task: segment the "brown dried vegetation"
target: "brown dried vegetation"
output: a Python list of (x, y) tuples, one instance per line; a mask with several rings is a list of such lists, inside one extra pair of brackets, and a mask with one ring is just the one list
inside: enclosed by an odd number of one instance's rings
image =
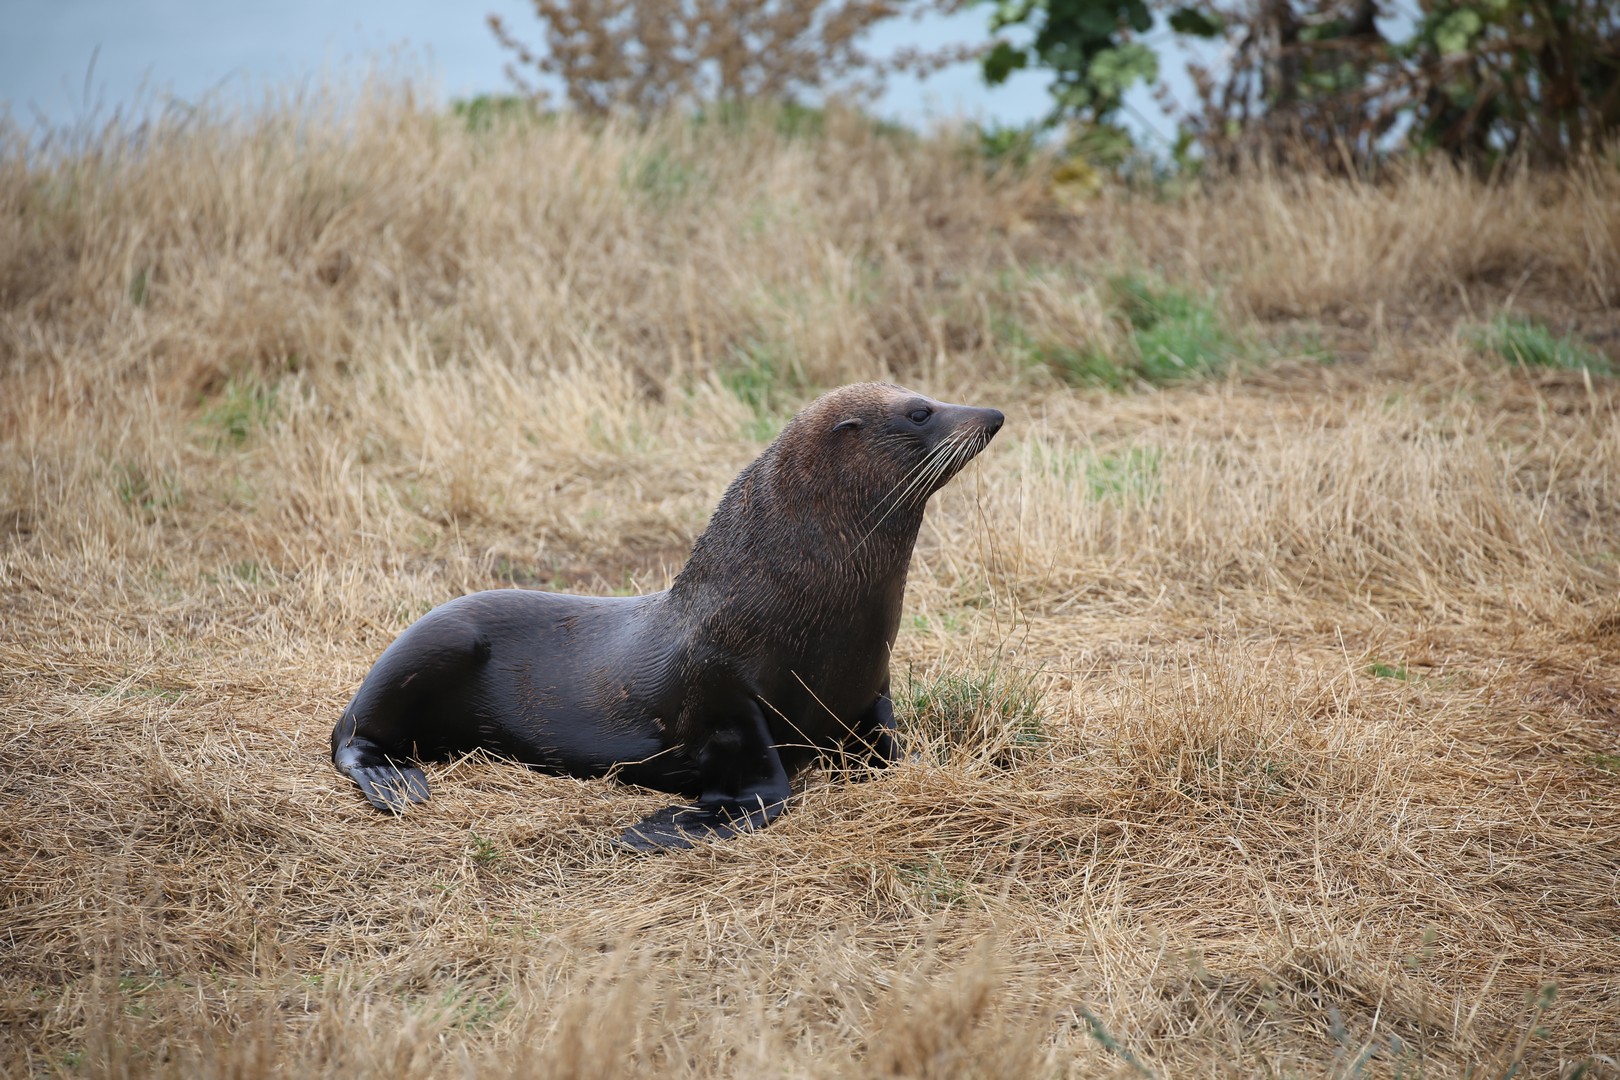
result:
[(884, 60), (867, 54), (865, 39), (878, 25), (903, 16), (913, 19), (962, 7), (961, 0), (531, 0), (545, 39), (544, 49), (533, 50), (496, 14), (487, 18), (494, 35), (512, 57), (506, 72), (528, 96), (540, 102), (549, 95), (534, 77), (561, 83), (570, 106), (590, 116), (622, 110), (643, 119), (672, 106), (707, 102), (788, 101), (809, 92), (836, 90), (846, 93), (875, 91), (887, 74), (902, 71), (925, 75), (980, 54), (982, 47), (907, 48)]
[[(1517, 370), (1472, 351), (1456, 327), (1511, 301), (1613, 353), (1620, 286), (1620, 183), (1612, 169), (1484, 186), (1448, 172), (1417, 173), (1380, 188), (1255, 178), (1176, 201), (1106, 196), (1078, 211), (1053, 206), (1038, 178), (991, 177), (950, 138), (896, 139), (836, 113), (816, 139), (671, 121), (644, 130), (558, 121), (475, 133), (382, 93), (349, 111), (272, 109), (253, 119), (212, 114), (50, 158), (7, 135), (0, 172), (0, 1071), (9, 1076), (1387, 1076), (1614, 1075), (1620, 1042), (1620, 398), (1613, 379)], [(933, 506), (916, 558), (895, 665), (916, 759), (865, 783), (830, 768), (800, 778), (792, 810), (761, 835), (652, 859), (615, 851), (610, 840), (664, 797), (475, 759), (430, 768), (435, 800), (401, 820), (376, 816), (325, 759), (331, 722), (377, 652), (418, 613), (462, 591), (511, 583), (597, 590), (662, 588), (726, 482), (813, 387), (874, 376), (1007, 410), (1007, 430)], [(1004, 346), (1008, 317), (1051, 335), (1119, 334), (1099, 299), (1107, 275), (1133, 266), (1222, 297), (1247, 334), (1281, 341), (1305, 327), (1335, 362), (1289, 354), (1165, 389), (1074, 390)]]

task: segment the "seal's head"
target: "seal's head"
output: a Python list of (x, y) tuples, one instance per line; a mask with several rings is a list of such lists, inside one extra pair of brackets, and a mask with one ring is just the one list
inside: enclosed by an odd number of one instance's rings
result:
[(995, 409), (945, 403), (891, 384), (867, 383), (841, 387), (814, 401), (789, 423), (771, 449), (782, 475), (803, 481), (812, 470), (822, 477), (814, 487), (838, 491), (840, 505), (871, 525), (873, 519), (920, 511), (924, 503), (987, 445), (1005, 421), (1002, 413)]
[(1005, 419), (999, 410), (943, 403), (891, 384), (865, 383), (835, 389), (809, 404), (786, 425), (776, 440), (731, 483), (671, 591), (680, 600), (709, 589), (726, 600), (739, 593), (803, 595), (847, 595), (855, 579), (883, 579), (897, 598), (927, 500), (991, 441)]

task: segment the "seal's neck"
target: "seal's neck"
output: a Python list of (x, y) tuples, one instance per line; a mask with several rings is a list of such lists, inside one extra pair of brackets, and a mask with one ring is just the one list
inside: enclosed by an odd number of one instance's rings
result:
[(731, 601), (737, 588), (797, 592), (813, 607), (822, 599), (841, 605), (860, 601), (868, 594), (889, 596), (897, 579), (902, 583), (923, 516), (922, 500), (884, 502), (885, 490), (869, 490), (864, 477), (832, 475), (805, 470), (775, 444), (738, 475), (726, 492), (671, 589), (672, 596), (690, 600), (718, 585)]

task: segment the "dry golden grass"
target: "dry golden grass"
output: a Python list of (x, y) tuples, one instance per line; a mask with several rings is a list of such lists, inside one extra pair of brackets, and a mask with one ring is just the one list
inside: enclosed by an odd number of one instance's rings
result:
[[(1613, 379), (1517, 370), (1473, 352), (1459, 326), (1512, 302), (1613, 351), (1620, 282), (1620, 176), (1596, 166), (1566, 181), (1513, 177), (1494, 189), (1439, 171), (1371, 189), (1262, 177), (1173, 201), (1106, 196), (1075, 214), (1050, 205), (1038, 178), (991, 178), (950, 139), (897, 139), (836, 113), (821, 138), (785, 138), (769, 123), (591, 131), (564, 121), (473, 135), (385, 90), (347, 111), (314, 100), (237, 118), (214, 113), (40, 157), (9, 134), (0, 162), (0, 1071), (9, 1076), (1503, 1076), (1620, 1075), (1620, 398)], [(416, 615), (462, 591), (511, 583), (586, 590), (663, 588), (726, 482), (813, 387), (873, 376), (1008, 411), (1007, 430), (935, 503), (916, 556), (895, 666), (915, 759), (865, 783), (828, 769), (800, 778), (791, 811), (763, 834), (657, 858), (616, 851), (611, 839), (665, 797), (473, 759), (430, 768), (434, 801), (399, 821), (376, 816), (326, 760), (329, 727), (374, 657)], [(1269, 349), (1217, 379), (1120, 393), (1070, 389), (1006, 344), (1008, 319), (1042, 340), (1109, 343), (1124, 332), (1106, 307), (1107, 276), (1135, 268), (1221, 298), (1245, 342), (1314, 333), (1337, 363)]]

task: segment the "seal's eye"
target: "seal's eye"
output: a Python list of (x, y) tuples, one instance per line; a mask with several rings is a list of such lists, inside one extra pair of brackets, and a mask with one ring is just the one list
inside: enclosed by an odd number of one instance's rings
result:
[(908, 414), (911, 421), (919, 425), (925, 423), (931, 414), (932, 410), (925, 407), (920, 407), (913, 410)]

